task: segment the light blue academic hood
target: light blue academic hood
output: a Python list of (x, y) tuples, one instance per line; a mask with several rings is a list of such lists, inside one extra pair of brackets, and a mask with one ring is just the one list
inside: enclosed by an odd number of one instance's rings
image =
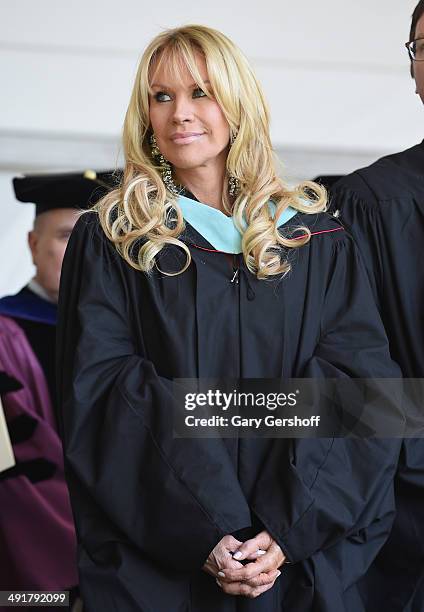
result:
[[(215, 249), (223, 252), (237, 254), (242, 252), (242, 236), (234, 224), (232, 217), (228, 217), (222, 212), (210, 206), (181, 195), (178, 198), (178, 203), (182, 211), (184, 219), (210, 243)], [(277, 225), (279, 227), (287, 222), (299, 212), (289, 206), (280, 216)], [(275, 210), (275, 203), (269, 202), (270, 210)]]

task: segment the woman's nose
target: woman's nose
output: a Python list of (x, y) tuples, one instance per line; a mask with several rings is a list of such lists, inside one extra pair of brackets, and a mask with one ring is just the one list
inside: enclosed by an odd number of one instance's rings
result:
[(173, 114), (172, 118), (175, 123), (180, 123), (189, 121), (193, 121), (194, 115), (193, 100), (188, 98), (184, 96), (179, 96), (175, 98), (174, 103)]

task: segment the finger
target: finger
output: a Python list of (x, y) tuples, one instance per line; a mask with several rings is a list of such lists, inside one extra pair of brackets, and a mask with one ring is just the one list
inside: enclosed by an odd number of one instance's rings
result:
[(250, 580), (263, 573), (268, 573), (277, 569), (284, 563), (285, 557), (281, 549), (277, 543), (273, 541), (267, 552), (259, 557), (254, 561), (247, 564), (241, 568), (235, 569), (228, 564), (227, 568), (222, 568), (220, 577), (226, 582), (244, 582)]
[(223, 537), (220, 543), (221, 544), (230, 552), (232, 552), (238, 549), (243, 543), (244, 542), (240, 541), (233, 536), (232, 535), (228, 535)]
[(241, 595), (248, 597), (253, 589), (246, 584), (240, 582), (236, 583), (224, 583), (217, 579), (217, 583), (222, 591), (228, 595), (236, 596)]
[(215, 566), (215, 576), (225, 579), (226, 572), (233, 570), (234, 571), (238, 570), (243, 569), (244, 566), (240, 563), (231, 559), (224, 564), (226, 565), (219, 566), (221, 567)]
[(273, 541), (267, 552), (268, 552), (275, 555), (275, 558), (277, 563), (277, 567), (279, 567), (286, 561), (286, 557), (281, 548), (278, 544), (277, 542)]
[(249, 597), (253, 599), (259, 596), (265, 592), (271, 589), (274, 585), (275, 580), (274, 582), (270, 583), (270, 584), (259, 587), (254, 588), (249, 596)]
[(214, 549), (210, 555), (209, 554), (209, 559), (219, 568), (226, 567), (224, 566), (231, 565), (234, 569), (234, 563), (240, 563), (233, 558), (231, 552), (227, 547), (229, 543), (220, 542)]
[(233, 560), (231, 560), (223, 566), (219, 566), (215, 563), (208, 561), (205, 563), (202, 569), (206, 572), (214, 577), (222, 577), (227, 569), (231, 569), (235, 570), (244, 568), (242, 564)]
[(254, 598), (258, 596), (264, 592), (272, 588), (275, 581), (262, 586), (256, 587), (252, 587), (245, 583), (240, 582), (236, 583), (222, 583), (221, 581), (217, 581), (218, 586), (228, 595), (238, 596), (242, 596), (250, 598)]
[(246, 560), (250, 560), (255, 561), (261, 558), (268, 563), (269, 563), (269, 567), (273, 567), (275, 569), (279, 567), (284, 563), (286, 558), (279, 545), (275, 541), (274, 540), (266, 552), (260, 549), (254, 554), (249, 556)]
[(266, 551), (262, 549), (258, 549), (258, 550), (246, 557), (245, 560), (256, 560), (257, 558), (266, 554)]
[(278, 563), (275, 552), (271, 553), (268, 552), (254, 561), (248, 563), (239, 569), (227, 568), (222, 572), (226, 575), (221, 577), (227, 582), (242, 582), (250, 580), (262, 573), (267, 573), (276, 570), (280, 564)]
[(213, 556), (209, 558), (212, 565), (213, 565), (219, 570), (226, 568), (237, 569), (243, 569), (243, 564), (238, 561), (234, 560), (231, 556), (225, 556), (218, 553)]
[(213, 576), (214, 577), (216, 577), (217, 573), (220, 570), (215, 565), (209, 562), (207, 562), (203, 565), (202, 569), (207, 573)]
[(277, 570), (267, 573), (263, 573), (256, 577), (246, 582), (250, 587), (254, 588), (267, 585), (271, 583), (274, 583), (277, 578), (281, 575), (281, 571)]
[(254, 538), (248, 540), (238, 547), (237, 551), (233, 555), (233, 559), (239, 560), (246, 559), (248, 556), (253, 554), (259, 550), (257, 549), (267, 550), (273, 541), (270, 535), (266, 531), (262, 531)]

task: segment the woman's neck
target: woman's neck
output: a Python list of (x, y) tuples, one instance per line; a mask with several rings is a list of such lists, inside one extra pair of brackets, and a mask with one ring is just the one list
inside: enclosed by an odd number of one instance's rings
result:
[(182, 185), (196, 197), (201, 202), (224, 212), (222, 201), (223, 191), (226, 175), (225, 166), (220, 168), (204, 166), (192, 169), (174, 169), (175, 179), (177, 183)]

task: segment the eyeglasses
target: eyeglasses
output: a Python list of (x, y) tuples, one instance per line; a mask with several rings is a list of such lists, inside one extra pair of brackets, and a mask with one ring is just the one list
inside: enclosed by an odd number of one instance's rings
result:
[(414, 61), (424, 61), (424, 38), (420, 38), (415, 40), (405, 43), (407, 49), (411, 60)]

